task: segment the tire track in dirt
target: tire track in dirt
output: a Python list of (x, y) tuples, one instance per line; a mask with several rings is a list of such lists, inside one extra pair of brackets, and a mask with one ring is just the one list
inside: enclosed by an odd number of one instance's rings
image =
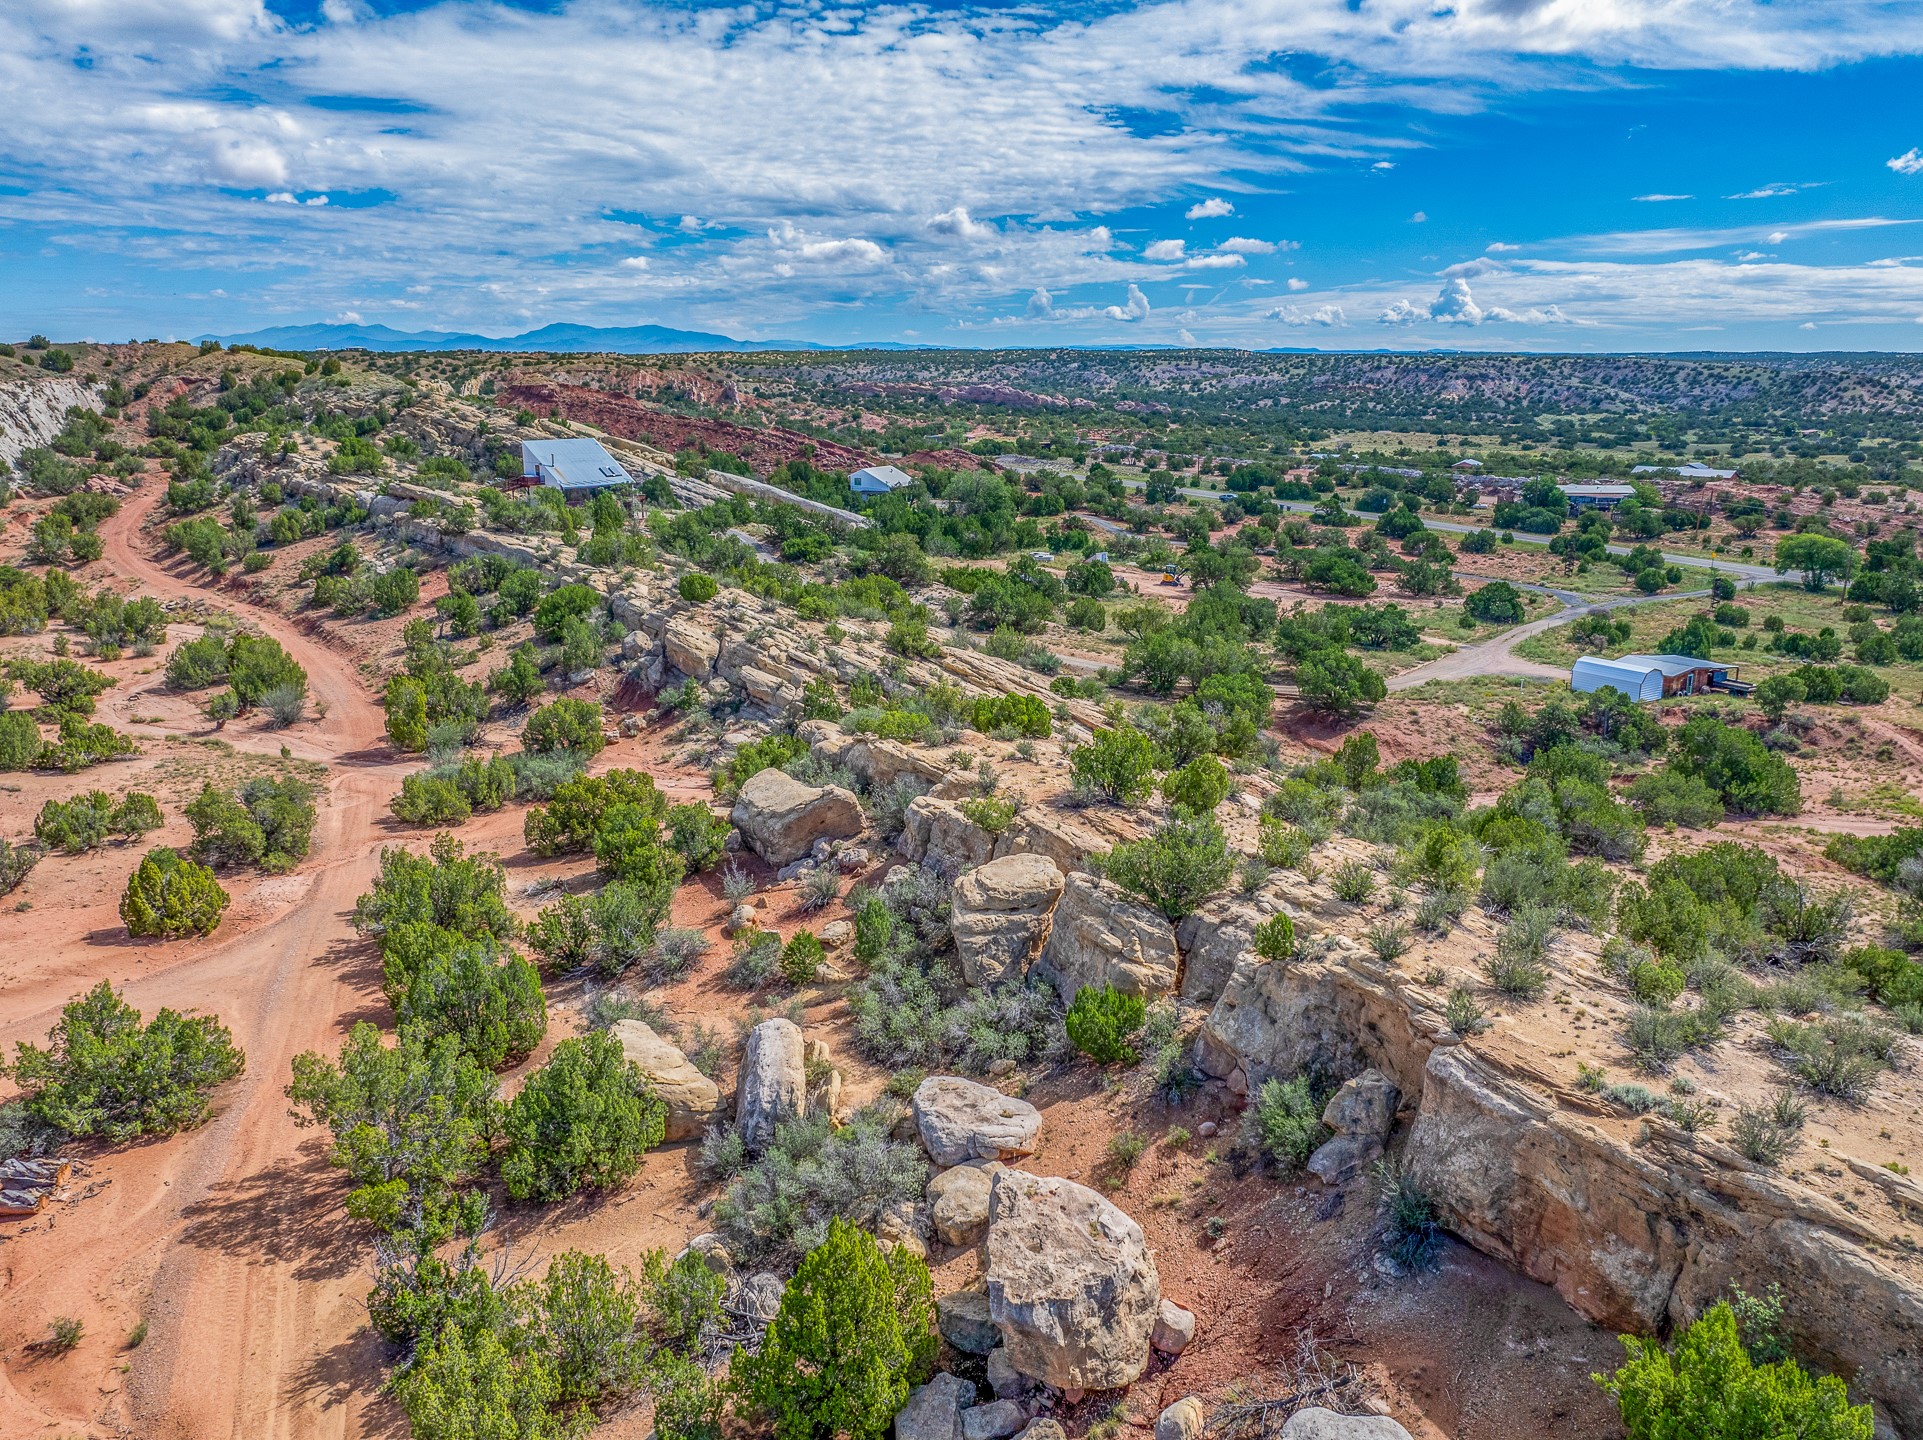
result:
[[(217, 1117), (192, 1133), (103, 1153), (94, 1168), (115, 1183), (63, 1215), (58, 1225), (9, 1246), (8, 1306), (24, 1321), (47, 1314), (93, 1314), (92, 1334), (124, 1333), (137, 1315), (151, 1325), (146, 1342), (133, 1352), (117, 1430), (157, 1440), (289, 1440), (366, 1434), (387, 1428), (370, 1386), (376, 1355), (363, 1334), (364, 1246), (341, 1212), (339, 1191), (312, 1135), (293, 1125), (282, 1093), (294, 1054), (307, 1049), (333, 1050), (353, 1017), (379, 1011), (377, 976), (349, 942), (347, 915), (377, 867), (381, 816), (395, 784), (382, 743), (382, 713), (345, 661), (282, 617), (193, 583), (144, 555), (137, 534), (156, 497), (151, 485), (102, 527), (108, 569), (161, 598), (191, 598), (231, 608), (280, 642), (306, 669), (321, 718), (282, 733), (228, 732), (236, 748), (276, 752), (282, 743), (303, 759), (373, 761), (332, 768), (307, 863), (313, 886), (302, 901), (251, 931), (180, 945), (182, 960), (144, 971), (122, 988), (145, 1014), (165, 1005), (216, 1012), (247, 1054), (247, 1074), (217, 1096)], [(86, 1423), (101, 1402), (17, 1372), (20, 1343), (7, 1335), (9, 1396), (0, 1401), (0, 1429)], [(38, 1037), (56, 1016), (7, 1016), (7, 1033)]]

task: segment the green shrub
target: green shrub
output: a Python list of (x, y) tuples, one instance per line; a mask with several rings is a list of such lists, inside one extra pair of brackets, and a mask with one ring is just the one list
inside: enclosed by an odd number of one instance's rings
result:
[(1181, 920), (1228, 884), (1234, 868), (1223, 832), (1212, 818), (1177, 814), (1167, 825), (1140, 841), (1114, 846), (1103, 862), (1104, 873), (1117, 885), (1140, 896), (1172, 922)]
[(156, 847), (148, 852), (129, 880), (118, 910), (132, 938), (173, 938), (190, 934), (209, 935), (216, 929), (230, 898), (217, 882), (211, 870), (182, 858), (169, 847)]
[(0, 711), (0, 770), (19, 771), (33, 768), (39, 760), (44, 744), (40, 730), (32, 715), (21, 711)]
[(424, 1222), (433, 1223), (456, 1191), (484, 1168), (498, 1120), (495, 1077), (464, 1051), (456, 1037), (403, 1026), (395, 1045), (386, 1045), (378, 1028), (364, 1021), (356, 1023), (335, 1063), (310, 1050), (294, 1058), (286, 1095), (298, 1109), (297, 1124), (326, 1126), (334, 1139), (329, 1162), (345, 1171), (354, 1188), (347, 1201), (349, 1213), (388, 1230), (407, 1221), (408, 1200), (421, 1201)]
[(1728, 810), (1739, 815), (1793, 815), (1801, 811), (1800, 783), (1795, 772), (1782, 757), (1771, 753), (1754, 734), (1704, 714), (1687, 722), (1677, 736), (1672, 766), (1680, 775), (1697, 777), (1721, 796)]
[(692, 604), (701, 604), (713, 599), (718, 592), (718, 585), (714, 578), (706, 574), (697, 572), (684, 575), (678, 583), (678, 592), (682, 600)]
[(873, 1236), (836, 1218), (821, 1244), (809, 1252), (789, 1285), (758, 1353), (740, 1348), (731, 1364), (731, 1380), (744, 1406), (766, 1417), (777, 1440), (825, 1440), (841, 1434), (853, 1440), (881, 1440), (915, 1384), (925, 1380), (938, 1351), (929, 1276), (925, 1263), (899, 1248), (885, 1254)]
[(1296, 939), (1293, 922), (1287, 914), (1279, 912), (1258, 925), (1253, 932), (1252, 944), (1256, 954), (1265, 961), (1280, 963), (1291, 957), (1295, 951)]
[(563, 698), (541, 708), (530, 717), (522, 733), (522, 747), (529, 753), (544, 754), (566, 749), (587, 759), (598, 754), (605, 744), (602, 732), (602, 709), (598, 703), (576, 699)]
[(1787, 1069), (1816, 1092), (1851, 1103), (1864, 1101), (1879, 1074), (1893, 1063), (1894, 1039), (1892, 1033), (1855, 1014), (1818, 1020), (1810, 1025), (1782, 1019), (1770, 1021), (1767, 1032)]
[(390, 803), (391, 812), (404, 823), (429, 826), (458, 825), (470, 817), (472, 808), (458, 786), (449, 778), (427, 774), (414, 774), (404, 778), (401, 792)]
[(1297, 1172), (1331, 1132), (1320, 1122), (1323, 1106), (1312, 1092), (1307, 1077), (1298, 1076), (1285, 1081), (1274, 1077), (1264, 1081), (1255, 1094), (1253, 1107), (1254, 1127), (1262, 1148), (1284, 1174)]
[[(566, 584), (541, 597), (533, 607), (535, 632), (545, 641), (556, 642), (562, 638), (568, 620), (587, 616), (605, 605), (605, 597), (590, 587), (579, 584)], [(502, 595), (507, 596), (508, 584), (503, 583)]]
[(30, 1114), (43, 1123), (76, 1137), (98, 1135), (117, 1144), (145, 1134), (166, 1134), (193, 1127), (207, 1117), (209, 1090), (242, 1074), (246, 1062), (227, 1029), (211, 1016), (184, 1016), (164, 1007), (144, 1026), (138, 1013), (105, 982), (66, 1005), (45, 1049), (21, 1042), (10, 1071)]
[(38, 862), (41, 853), (29, 846), (17, 847), (0, 838), (0, 896), (9, 893), (20, 885)]
[(227, 647), (227, 679), (244, 708), (260, 703), (269, 692), (285, 685), (295, 686), (304, 694), (309, 681), (304, 668), (297, 664), (273, 638), (242, 633), (234, 634)]
[(106, 793), (98, 790), (80, 794), (65, 802), (50, 800), (43, 805), (34, 822), (35, 839), (48, 848), (73, 855), (99, 846), (112, 834), (131, 839), (161, 826), (162, 819), (157, 801), (143, 792), (130, 792), (119, 803)]
[(418, 601), (420, 590), (419, 576), (407, 566), (397, 566), (387, 572), (374, 576), (369, 583), (369, 598), (378, 616), (389, 617), (400, 614)]
[(228, 668), (226, 646), (218, 636), (209, 634), (187, 641), (177, 646), (169, 657), (165, 671), (167, 682), (172, 689), (190, 692), (225, 683)]
[(1141, 1057), (1130, 1039), (1144, 1028), (1147, 1004), (1140, 995), (1119, 991), (1111, 985), (1097, 987), (1085, 985), (1078, 990), (1065, 1016), (1066, 1033), (1071, 1044), (1100, 1065), (1135, 1064)]
[(466, 1053), (485, 1068), (496, 1069), (533, 1051), (546, 1033), (546, 1010), (537, 972), (527, 960), (511, 953), (502, 956), (490, 936), (470, 937), (429, 925), (414, 925), (389, 948), (384, 958), (384, 987), (399, 1024), (420, 1026), (428, 1035), (454, 1035)]
[(1622, 1336), (1628, 1361), (1612, 1375), (1592, 1377), (1617, 1404), (1628, 1440), (1767, 1440), (1790, 1435), (1816, 1440), (1872, 1440), (1875, 1430), (1872, 1407), (1850, 1405), (1845, 1382), (1833, 1376), (1812, 1377), (1792, 1359), (1773, 1364), (1756, 1364), (1745, 1350), (1735, 1315), (1728, 1302), (1718, 1302), (1684, 1332), (1670, 1351), (1654, 1338)]
[(383, 848), (380, 859), (380, 872), (373, 889), (358, 898), (353, 921), (357, 929), (380, 937), (383, 956), (391, 955), (411, 926), (427, 924), (467, 937), (512, 938), (517, 925), (505, 902), (505, 874), (497, 858), (490, 854), (467, 855), (461, 843), (450, 835), (436, 836), (425, 856), (399, 848)]
[(665, 1133), (666, 1106), (645, 1082), (638, 1067), (626, 1060), (619, 1042), (603, 1032), (561, 1041), (547, 1063), (531, 1075), (504, 1115), (503, 1130), (508, 1144), (499, 1169), (509, 1194), (519, 1200), (560, 1201), (585, 1187), (610, 1188), (632, 1178), (647, 1150), (661, 1143)]
[(825, 950), (819, 938), (809, 931), (803, 930), (795, 933), (782, 948), (779, 968), (784, 978), (792, 985), (799, 987), (813, 982), (825, 960)]
[(1052, 716), (1046, 703), (1034, 695), (1002, 695), (977, 697), (972, 707), (971, 726), (986, 735), (1007, 729), (1030, 738), (1048, 738), (1052, 733)]
[(1365, 902), (1373, 895), (1376, 884), (1375, 871), (1361, 860), (1350, 860), (1336, 867), (1331, 874), (1331, 885), (1337, 898), (1347, 903), (1356, 904)]
[(1377, 1190), (1378, 1213), (1383, 1221), (1383, 1245), (1386, 1255), (1408, 1273), (1427, 1268), (1441, 1245), (1442, 1232), (1433, 1201), (1423, 1186), (1401, 1166), (1387, 1159), (1377, 1162), (1374, 1173)]
[(1208, 815), (1229, 797), (1231, 783), (1228, 771), (1214, 755), (1201, 755), (1164, 777), (1161, 787), (1164, 798), (1171, 807), (1197, 815)]
[(289, 870), (308, 854), (316, 816), (312, 787), (297, 779), (276, 780), (264, 777), (247, 782), (232, 794), (207, 785), (184, 812), (195, 831), (193, 854), (203, 863), (213, 865), (254, 865), (275, 874)]
[(728, 821), (716, 816), (704, 802), (692, 801), (670, 807), (666, 817), (669, 845), (682, 859), (688, 873), (700, 873), (718, 864), (725, 853), (727, 839), (733, 828)]
[(747, 780), (764, 769), (784, 767), (808, 753), (808, 746), (794, 735), (775, 733), (739, 746), (730, 758), (715, 768), (712, 777), (717, 796), (726, 799), (736, 795)]
[(1073, 780), (1078, 785), (1094, 791), (1116, 804), (1133, 805), (1145, 801), (1150, 793), (1156, 758), (1154, 743), (1139, 730), (1127, 725), (1097, 730), (1089, 744), (1070, 751)]

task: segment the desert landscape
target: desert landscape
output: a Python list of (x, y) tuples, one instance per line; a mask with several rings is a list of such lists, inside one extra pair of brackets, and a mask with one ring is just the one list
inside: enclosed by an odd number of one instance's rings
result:
[[(1836, 408), (1836, 377), (1776, 376), (1809, 454), (1774, 455), (1713, 424), (1664, 454), (1625, 417), (1570, 433), (1546, 400), (1424, 430), (1372, 361), (1341, 364), (1352, 414), (1316, 423), (1295, 368), (1220, 356), (1169, 385), (1165, 357), (1047, 370), (1031, 358), (302, 354), (208, 344), (48, 345), (0, 355), (8, 497), (0, 539), (0, 1042), (1, 1434), (104, 1437), (895, 1435), (899, 1438), (1634, 1435), (1650, 1367), (1704, 1344), (1846, 1436), (1923, 1434), (1923, 963), (1923, 630), (1916, 616), (1917, 444), (1876, 405)], [(1570, 683), (1578, 661), (1676, 657), (1651, 699)], [(1705, 378), (1678, 366), (1630, 407), (1649, 419)], [(1619, 477), (1624, 505), (1585, 512), (1556, 487)], [(1243, 377), (1227, 407), (1194, 395), (1193, 374)], [(1529, 468), (1520, 499), (1490, 503), (1482, 478)], [(589, 452), (616, 472), (571, 489), (562, 468)]]

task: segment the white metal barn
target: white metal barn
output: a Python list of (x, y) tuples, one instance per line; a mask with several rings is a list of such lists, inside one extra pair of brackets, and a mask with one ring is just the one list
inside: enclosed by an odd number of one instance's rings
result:
[(1595, 657), (1582, 657), (1575, 662), (1570, 681), (1572, 690), (1582, 694), (1612, 687), (1635, 701), (1657, 700), (1663, 696), (1663, 671), (1634, 660), (1608, 660)]

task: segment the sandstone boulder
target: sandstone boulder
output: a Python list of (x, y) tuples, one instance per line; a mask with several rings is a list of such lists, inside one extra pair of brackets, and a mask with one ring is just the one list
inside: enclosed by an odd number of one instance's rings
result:
[(1027, 1419), (1026, 1411), (1018, 1401), (1011, 1399), (999, 1399), (964, 1410), (961, 1417), (964, 1440), (1005, 1440), (1023, 1429)]
[(1401, 1090), (1380, 1071), (1370, 1068), (1344, 1083), (1326, 1106), (1322, 1122), (1337, 1133), (1309, 1157), (1307, 1168), (1328, 1185), (1342, 1185), (1360, 1175), (1384, 1154), (1386, 1141), (1392, 1131)]
[(1408, 1431), (1392, 1419), (1382, 1416), (1344, 1416), (1316, 1406), (1296, 1412), (1280, 1431), (1281, 1440), (1413, 1440)]
[(697, 616), (676, 616), (668, 622), (662, 633), (662, 643), (667, 662), (683, 675), (699, 680), (706, 680), (712, 676), (721, 645), (714, 631)]
[(962, 1408), (975, 1400), (975, 1387), (965, 1379), (946, 1372), (939, 1372), (925, 1384), (915, 1389), (895, 1420), (895, 1440), (962, 1440)]
[(943, 1243), (953, 1246), (970, 1246), (979, 1240), (987, 1225), (993, 1173), (1002, 1168), (998, 1162), (989, 1162), (985, 1165), (963, 1164), (941, 1172), (930, 1180), (927, 1190), (933, 1229)]
[(1170, 1356), (1177, 1356), (1183, 1353), (1193, 1341), (1196, 1327), (1196, 1318), (1192, 1312), (1164, 1297), (1160, 1304), (1151, 1336), (1151, 1342), (1155, 1349)]
[(903, 831), (897, 842), (899, 851), (911, 860), (943, 859), (965, 866), (980, 866), (993, 856), (996, 840), (964, 815), (956, 802), (925, 794), (912, 801), (907, 809)]
[(720, 1104), (720, 1093), (715, 1083), (696, 1068), (679, 1048), (664, 1040), (645, 1023), (631, 1019), (619, 1021), (610, 1032), (621, 1045), (625, 1058), (639, 1067), (645, 1078), (667, 1106), (666, 1139), (673, 1141), (699, 1136), (715, 1116)]
[(1192, 1396), (1181, 1399), (1166, 1407), (1158, 1416), (1155, 1426), (1155, 1440), (1198, 1440), (1204, 1425), (1205, 1418), (1201, 1402)]
[(903, 777), (911, 777), (933, 786), (946, 775), (946, 766), (937, 758), (918, 755), (901, 742), (870, 737), (857, 737), (843, 751), (841, 762), (866, 785), (877, 791), (887, 790)]
[(1064, 889), (1064, 877), (1053, 861), (1041, 855), (1016, 855), (993, 860), (968, 872), (955, 882), (951, 899), (951, 928), (965, 979), (973, 986), (996, 985), (1022, 978), (1047, 937), (1052, 912)]
[(1054, 911), (1047, 943), (1037, 964), (1068, 1004), (1083, 985), (1112, 985), (1119, 990), (1154, 998), (1175, 989), (1180, 962), (1174, 928), (1160, 915), (1134, 900), (1117, 886), (1081, 871), (1067, 876), (1063, 894)]
[(1066, 1433), (1060, 1422), (1050, 1417), (1043, 1417), (1031, 1421), (1016, 1440), (1067, 1440)]
[(1007, 1160), (1031, 1154), (1041, 1125), (1041, 1113), (1025, 1101), (1004, 1095), (990, 1087), (958, 1077), (933, 1075), (922, 1082), (913, 1096), (910, 1112), (923, 1145), (936, 1165), (945, 1167), (959, 1165), (971, 1160)]
[(986, 1374), (989, 1387), (998, 1398), (1018, 1398), (1031, 1392), (1035, 1387), (1035, 1382), (1014, 1368), (1004, 1347), (998, 1346), (987, 1356)]
[(1253, 958), (1253, 937), (1256, 927), (1276, 913), (1288, 914), (1295, 926), (1299, 943), (1323, 928), (1270, 889), (1266, 889), (1252, 897), (1230, 896), (1212, 901), (1181, 921), (1175, 934), (1183, 956), (1182, 999), (1195, 1005), (1212, 1006), (1220, 997), (1239, 962)]
[(1159, 1276), (1140, 1227), (1104, 1197), (1074, 1182), (1005, 1169), (994, 1177), (986, 1256), (986, 1282), (989, 1314), (1000, 1333), (1010, 1364), (1022, 1373), (1063, 1389), (1112, 1389), (1139, 1378), (1149, 1361), (1151, 1336), (1161, 1301)]
[(865, 822), (856, 796), (839, 786), (811, 787), (772, 767), (758, 772), (743, 785), (730, 816), (749, 846), (772, 866), (783, 867), (807, 855), (817, 839), (851, 839), (861, 833)]
[(750, 1032), (744, 1049), (736, 1097), (736, 1125), (751, 1152), (766, 1146), (780, 1123), (803, 1114), (808, 1099), (802, 1033), (792, 1021), (778, 1017), (763, 1021)]
[(958, 1350), (968, 1354), (987, 1355), (999, 1343), (1000, 1331), (991, 1316), (988, 1293), (981, 1289), (970, 1289), (939, 1296), (936, 1301), (937, 1325), (943, 1337)]
[(927, 1205), (901, 1201), (884, 1209), (876, 1221), (875, 1236), (882, 1245), (898, 1245), (920, 1258), (927, 1259), (927, 1243), (932, 1227)]

